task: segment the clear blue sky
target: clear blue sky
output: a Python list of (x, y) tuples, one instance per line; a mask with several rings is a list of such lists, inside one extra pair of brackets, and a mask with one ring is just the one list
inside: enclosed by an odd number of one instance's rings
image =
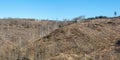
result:
[(116, 11), (120, 16), (120, 0), (0, 0), (0, 18), (8, 17), (17, 18), (29, 18), (44, 19), (63, 19), (65, 18), (69, 19), (79, 16), (83, 15), (87, 17), (92, 17), (101, 15), (108, 16), (114, 16), (114, 11)]

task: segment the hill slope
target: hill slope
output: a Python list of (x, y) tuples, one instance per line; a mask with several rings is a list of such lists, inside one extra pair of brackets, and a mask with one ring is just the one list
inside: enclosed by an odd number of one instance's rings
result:
[[(120, 19), (118, 18), (104, 18), (102, 19), (97, 19), (81, 21), (77, 23), (69, 23), (71, 24), (64, 22), (48, 21), (44, 21), (26, 20), (18, 20), (14, 19), (10, 20), (0, 20), (0, 60), (119, 60), (120, 54)], [(63, 26), (60, 28), (58, 27)]]
[(35, 42), (34, 48), (35, 48), (34, 52), (35, 52), (34, 56), (38, 56), (33, 58), (47, 60), (85, 60), (83, 59), (90, 60), (119, 60), (120, 54), (120, 36), (120, 20), (119, 18), (113, 19), (97, 19), (89, 21), (78, 23), (73, 24), (68, 26), (66, 26), (60, 29), (58, 29), (53, 32), (49, 35)]
[[(39, 21), (32, 19), (16, 19), (18, 18), (14, 19), (10, 18), (11, 19), (0, 19), (0, 60), (5, 60), (12, 59), (10, 60), (15, 60), (19, 57), (16, 57), (20, 54), (18, 54), (20, 51), (24, 53), (23, 51), (27, 49), (27, 47), (33, 43), (34, 41), (39, 39), (44, 36), (48, 35), (50, 32), (54, 31), (54, 30), (59, 28), (59, 26), (62, 26), (67, 25), (61, 22), (55, 21), (51, 21), (45, 20)], [(15, 55), (17, 56), (12, 56)]]

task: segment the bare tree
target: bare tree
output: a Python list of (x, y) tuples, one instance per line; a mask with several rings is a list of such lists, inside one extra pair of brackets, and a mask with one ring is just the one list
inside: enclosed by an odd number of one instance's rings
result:
[(80, 21), (85, 19), (85, 16), (81, 16), (71, 19), (76, 23), (80, 22)]
[(21, 37), (19, 37), (18, 44), (18, 60), (22, 60), (21, 48)]
[(117, 16), (117, 12), (115, 10), (114, 15)]

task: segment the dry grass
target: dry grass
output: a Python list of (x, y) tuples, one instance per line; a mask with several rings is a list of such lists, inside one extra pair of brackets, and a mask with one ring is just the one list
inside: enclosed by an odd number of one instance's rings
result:
[[(15, 60), (18, 58), (22, 58), (24, 57), (31, 60), (86, 60), (119, 60), (120, 54), (120, 47), (118, 41), (119, 43), (120, 37), (120, 19), (118, 18), (114, 18), (116, 19), (96, 19), (87, 21), (83, 21), (79, 23), (75, 23), (67, 26), (65, 26), (57, 30), (58, 26), (52, 24), (55, 22), (37, 21), (24, 21), (26, 22), (20, 21), (13, 21), (7, 22), (9, 21), (4, 22), (3, 24), (1, 23), (0, 27), (2, 28), (0, 31), (0, 49), (0, 59), (4, 60), (8, 60), (9, 57), (9, 60)], [(12, 22), (12, 26), (10, 23), (10, 26), (6, 25), (6, 23), (8, 24), (11, 22)], [(43, 38), (39, 38), (41, 37), (38, 35), (42, 35)], [(26, 23), (25, 25), (23, 24)], [(49, 26), (49, 30), (48, 28)], [(8, 29), (9, 27), (9, 31)], [(44, 35), (43, 33), (44, 31)]]
[[(115, 46), (116, 41), (120, 40), (119, 38), (120, 36), (120, 19), (95, 19), (97, 20), (93, 20), (86, 22), (82, 22), (70, 25), (56, 30), (49, 35), (37, 41), (37, 44), (43, 46), (41, 45), (46, 45), (43, 47), (47, 47), (44, 49), (47, 50), (45, 54), (44, 54), (47, 59), (44, 60), (85, 60), (83, 59), (90, 60), (119, 60), (120, 55), (119, 55), (120, 53), (116, 52), (116, 51), (120, 50), (118, 49), (120, 48)], [(42, 49), (42, 47), (41, 47), (37, 49)]]

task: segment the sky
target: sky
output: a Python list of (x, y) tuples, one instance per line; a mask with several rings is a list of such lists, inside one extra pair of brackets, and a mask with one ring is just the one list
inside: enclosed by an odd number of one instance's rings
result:
[(89, 17), (100, 16), (104, 16), (113, 17), (114, 15), (115, 10), (117, 13), (117, 15), (120, 15), (120, 0), (0, 0), (0, 18), (27, 18), (44, 19), (70, 19), (80, 16), (84, 16), (88, 18)]

